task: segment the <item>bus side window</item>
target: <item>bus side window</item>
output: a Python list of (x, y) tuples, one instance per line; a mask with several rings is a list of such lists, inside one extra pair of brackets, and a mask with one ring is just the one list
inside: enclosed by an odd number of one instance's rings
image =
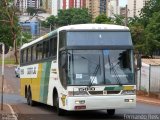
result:
[(38, 60), (38, 54), (39, 44), (37, 44), (36, 47), (36, 60)]
[(32, 61), (35, 61), (36, 59), (36, 46), (32, 46)]
[(50, 39), (49, 51), (49, 55), (50, 57), (53, 56), (53, 38)]
[(53, 56), (56, 57), (57, 55), (57, 36), (55, 37), (54, 38), (53, 51)]
[(42, 59), (43, 47), (42, 43), (38, 44), (37, 45), (36, 50), (37, 48), (36, 53), (36, 58), (37, 60), (41, 60)]
[(43, 51), (42, 58), (46, 58), (46, 41), (44, 41), (43, 44)]
[(31, 48), (29, 48), (27, 49), (28, 53), (28, 62), (32, 61), (31, 60)]
[(43, 44), (43, 58), (48, 58), (49, 56), (49, 41), (47, 40), (48, 41), (44, 41)]
[(49, 40), (47, 40), (46, 43), (46, 56), (48, 59), (49, 55)]
[(28, 47), (26, 50), (26, 64), (28, 61)]
[(24, 49), (23, 58), (23, 63), (26, 63), (26, 49)]
[(24, 57), (23, 59), (24, 54), (24, 50), (22, 50), (21, 53), (21, 64), (25, 63), (24, 62)]

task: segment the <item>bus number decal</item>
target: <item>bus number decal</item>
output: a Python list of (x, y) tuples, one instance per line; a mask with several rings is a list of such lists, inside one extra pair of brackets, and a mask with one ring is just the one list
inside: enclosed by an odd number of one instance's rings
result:
[(85, 88), (79, 88), (79, 91), (95, 91), (95, 87), (87, 87)]

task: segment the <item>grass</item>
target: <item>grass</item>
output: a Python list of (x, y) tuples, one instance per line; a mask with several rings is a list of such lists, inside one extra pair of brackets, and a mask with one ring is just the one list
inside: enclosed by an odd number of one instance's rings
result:
[[(8, 58), (4, 59), (4, 64), (15, 64), (15, 62), (14, 58)], [(2, 65), (2, 59), (0, 59), (0, 65)]]

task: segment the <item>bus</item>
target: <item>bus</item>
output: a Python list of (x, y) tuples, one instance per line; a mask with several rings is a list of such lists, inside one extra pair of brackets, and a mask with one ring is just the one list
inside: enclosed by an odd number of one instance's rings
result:
[(25, 44), (21, 47), (20, 54), (20, 82), (21, 80), (20, 89), (20, 94), (27, 99), (27, 104), (32, 106), (37, 102), (43, 103), (48, 105), (53, 106), (59, 115), (63, 115), (67, 111), (76, 111), (99, 110), (106, 110), (109, 115), (114, 115), (116, 109), (123, 108), (135, 108), (136, 104), (136, 93), (135, 95), (136, 87), (134, 73), (134, 63), (133, 46), (130, 31), (128, 27), (124, 26), (105, 24), (79, 24), (75, 25), (70, 25), (61, 27), (35, 40)]

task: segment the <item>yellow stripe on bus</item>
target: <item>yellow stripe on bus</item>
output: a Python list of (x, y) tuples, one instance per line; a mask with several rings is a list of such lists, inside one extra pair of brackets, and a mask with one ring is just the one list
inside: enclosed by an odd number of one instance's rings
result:
[(32, 99), (36, 101), (40, 101), (40, 83), (42, 75), (42, 64), (39, 64), (38, 69), (38, 73), (37, 78), (33, 79), (32, 80)]
[(39, 101), (40, 101), (40, 82), (42, 74), (42, 64), (39, 64), (38, 71), (37, 78), (21, 78), (21, 83), (20, 88), (21, 86), (21, 90), (20, 94), (23, 96), (25, 96), (25, 86), (29, 87), (30, 85), (32, 94), (32, 100)]
[(134, 88), (134, 86), (123, 86), (123, 90), (133, 90)]

